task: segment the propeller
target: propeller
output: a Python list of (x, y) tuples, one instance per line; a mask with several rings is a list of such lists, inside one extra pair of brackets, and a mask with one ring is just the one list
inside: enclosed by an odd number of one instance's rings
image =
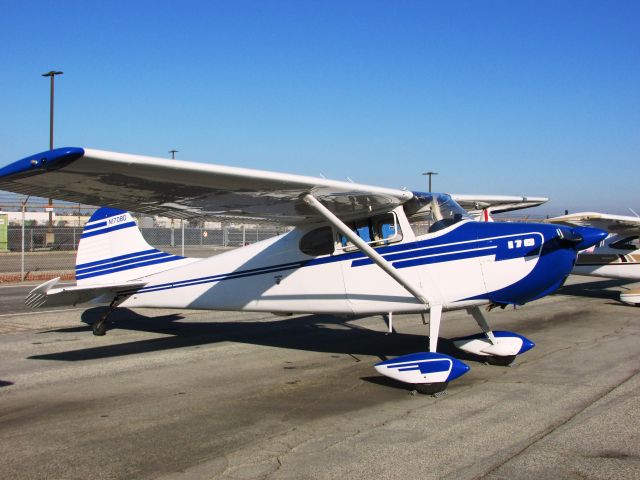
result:
[(608, 232), (594, 227), (577, 226), (570, 228), (566, 227), (562, 228), (558, 228), (558, 236), (561, 241), (566, 242), (569, 246), (577, 251), (583, 250), (595, 245), (603, 240), (608, 236)]

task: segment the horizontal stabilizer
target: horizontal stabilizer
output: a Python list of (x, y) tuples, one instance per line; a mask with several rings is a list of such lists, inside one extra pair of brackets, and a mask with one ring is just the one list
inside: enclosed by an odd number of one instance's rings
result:
[(25, 299), (25, 304), (32, 308), (47, 307), (53, 307), (71, 305), (75, 305), (93, 300), (99, 299), (106, 303), (110, 303), (116, 296), (123, 295), (128, 295), (125, 292), (133, 291), (144, 286), (148, 282), (123, 282), (107, 284), (99, 284), (54, 288), (61, 278), (58, 277), (41, 284), (30, 292)]

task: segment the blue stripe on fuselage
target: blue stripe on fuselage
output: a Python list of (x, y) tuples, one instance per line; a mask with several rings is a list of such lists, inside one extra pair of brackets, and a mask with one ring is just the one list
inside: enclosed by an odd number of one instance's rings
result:
[(124, 292), (125, 294), (136, 293), (140, 293), (178, 288), (209, 283), (214, 283), (225, 280), (232, 279), (242, 278), (250, 276), (258, 275), (296, 269), (300, 268), (308, 264), (306, 261), (299, 261), (290, 263), (265, 267), (244, 270), (228, 273), (190, 279), (177, 281), (155, 285), (148, 286), (138, 289)]
[[(467, 258), (484, 255), (495, 255), (495, 260), (499, 261), (535, 255), (539, 252), (543, 237), (541, 233), (530, 230), (522, 232), (510, 233), (477, 239), (457, 241), (446, 235), (447, 242), (434, 245), (432, 240), (419, 241), (411, 244), (414, 248), (397, 253), (390, 253), (386, 250), (381, 248), (377, 250), (386, 260), (392, 262), (394, 267), (401, 268), (431, 263), (438, 263), (438, 257), (443, 256), (447, 257), (439, 261)], [(373, 264), (372, 260), (360, 253), (360, 258), (352, 262), (352, 267), (356, 267)], [(485, 252), (475, 254), (472, 252)]]
[(176, 256), (163, 252), (159, 252), (153, 254), (136, 257), (126, 260), (84, 269), (82, 271), (76, 270), (76, 275), (86, 275), (93, 274), (93, 276), (109, 273), (108, 271), (118, 267), (126, 267), (135, 268), (136, 264), (169, 257), (176, 257)]
[(84, 279), (147, 266), (182, 259), (183, 257), (164, 252), (157, 249), (150, 249), (141, 251), (77, 265), (76, 268), (76, 279)]
[(92, 230), (102, 227), (106, 227), (107, 226), (107, 222), (105, 221), (101, 221), (103, 222), (99, 222), (92, 224), (86, 224), (83, 229), (83, 233)]
[(93, 271), (89, 273), (76, 273), (76, 279), (84, 279), (129, 270), (173, 261), (181, 259), (182, 257), (165, 254), (166, 256), (159, 258), (155, 258), (151, 260), (139, 259), (142, 261), (136, 261), (136, 263), (129, 263), (123, 266), (117, 267), (107, 267), (106, 269), (98, 271)]
[(160, 250), (154, 248), (148, 250), (137, 252), (132, 253), (95, 261), (85, 263), (76, 265), (76, 270), (105, 264), (130, 258), (132, 257), (141, 256), (153, 253), (160, 252)]

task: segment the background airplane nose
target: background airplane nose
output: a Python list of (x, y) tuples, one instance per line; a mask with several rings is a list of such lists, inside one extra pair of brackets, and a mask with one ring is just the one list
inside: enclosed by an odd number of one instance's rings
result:
[(571, 227), (572, 232), (577, 236), (581, 237), (581, 240), (574, 243), (573, 248), (578, 251), (583, 250), (595, 245), (606, 238), (609, 233), (598, 228), (582, 226)]

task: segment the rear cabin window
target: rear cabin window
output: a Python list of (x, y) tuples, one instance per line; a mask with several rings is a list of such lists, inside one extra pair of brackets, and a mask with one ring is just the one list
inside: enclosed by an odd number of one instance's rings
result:
[[(373, 217), (352, 222), (345, 223), (363, 240), (374, 247), (385, 245), (400, 241), (402, 238), (401, 232), (394, 213), (387, 213)], [(357, 249), (345, 236), (341, 235), (339, 237), (340, 244), (344, 250), (353, 250)]]
[(326, 255), (334, 252), (334, 239), (332, 227), (327, 226), (325, 227), (317, 228), (305, 234), (300, 240), (299, 247), (302, 252), (308, 255), (313, 256)]

